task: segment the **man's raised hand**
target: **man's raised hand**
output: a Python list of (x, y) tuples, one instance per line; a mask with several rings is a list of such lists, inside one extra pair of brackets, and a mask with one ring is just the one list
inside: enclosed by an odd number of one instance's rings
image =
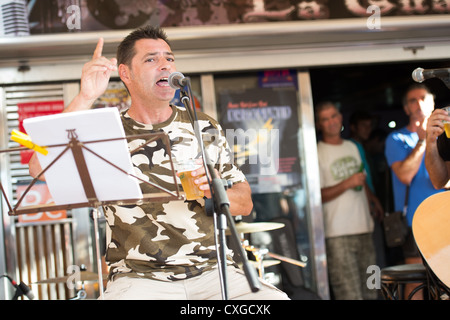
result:
[(104, 93), (108, 85), (112, 72), (117, 70), (117, 62), (116, 58), (108, 59), (102, 55), (104, 42), (103, 38), (100, 38), (93, 54), (91, 61), (87, 62), (82, 69), (81, 82), (80, 94), (89, 106), (90, 107), (95, 100)]

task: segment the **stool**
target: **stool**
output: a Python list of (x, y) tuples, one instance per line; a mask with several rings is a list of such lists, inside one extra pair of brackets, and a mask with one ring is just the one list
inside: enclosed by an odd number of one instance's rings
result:
[(387, 267), (381, 270), (381, 287), (383, 296), (387, 300), (402, 300), (404, 292), (405, 285), (411, 283), (419, 283), (419, 285), (411, 292), (407, 298), (409, 301), (420, 289), (426, 289), (428, 281), (426, 269), (423, 264), (406, 264)]

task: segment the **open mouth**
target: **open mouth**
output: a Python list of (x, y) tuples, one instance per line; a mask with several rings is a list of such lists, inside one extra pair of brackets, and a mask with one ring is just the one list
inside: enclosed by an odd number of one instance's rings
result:
[(168, 79), (168, 77), (163, 77), (157, 81), (157, 85), (162, 86), (169, 86)]

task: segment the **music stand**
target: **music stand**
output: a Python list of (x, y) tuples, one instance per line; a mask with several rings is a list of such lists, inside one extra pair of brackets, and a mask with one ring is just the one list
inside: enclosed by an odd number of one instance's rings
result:
[[(15, 205), (12, 206), (1, 183), (0, 188), (9, 209), (9, 215), (16, 215), (30, 213), (87, 207), (93, 208), (93, 213), (98, 270), (100, 298), (103, 298), (103, 280), (101, 266), (98, 223), (99, 213), (98, 207), (108, 205), (115, 205), (138, 204), (148, 200), (155, 201), (185, 200), (179, 189), (170, 149), (170, 142), (167, 135), (162, 132), (129, 136), (125, 138), (117, 108), (108, 108), (76, 112), (65, 114), (39, 117), (24, 123), (25, 128), (33, 135), (32, 130), (38, 137), (43, 125), (48, 125), (47, 119), (54, 123), (59, 123), (62, 130), (66, 130), (68, 142), (60, 144), (46, 145), (40, 140), (39, 144), (50, 150), (47, 156), (39, 155), (40, 160), (44, 159), (47, 164), (37, 176), (33, 179)], [(131, 173), (132, 166), (130, 156), (146, 145), (158, 139), (161, 140), (169, 157), (175, 191), (173, 192), (155, 184), (150, 181), (144, 180)], [(77, 194), (59, 197), (54, 204), (20, 207), (23, 200), (34, 184), (46, 173), (46, 178), (50, 191), (61, 188), (62, 177), (54, 177), (62, 172), (54, 169), (58, 166), (58, 162), (74, 165), (73, 171), (65, 167), (66, 171), (76, 173), (81, 182), (82, 192), (85, 194), (80, 196), (80, 186), (75, 183), (68, 183)], [(93, 130), (98, 135), (98, 128), (93, 128), (85, 123), (87, 118), (98, 118), (110, 128), (114, 127), (120, 131), (118, 137), (86, 141), (81, 141), (78, 135), (79, 124)], [(120, 189), (128, 188), (133, 185), (138, 188), (130, 193), (125, 190), (118, 190), (121, 192), (125, 191), (128, 196), (118, 200), (113, 198), (118, 195), (108, 195), (99, 190), (106, 182)], [(95, 145), (104, 144), (100, 150), (107, 150), (108, 155), (117, 158), (129, 158), (128, 168), (119, 166), (95, 150)], [(125, 185), (117, 185), (116, 179), (117, 175), (109, 175), (100, 177), (94, 174), (100, 165), (120, 173)], [(132, 150), (111, 148), (110, 145), (116, 143), (121, 143), (126, 147), (126, 139), (142, 139), (142, 143), (138, 145)], [(142, 195), (137, 181), (150, 185), (160, 191)], [(6, 150), (0, 150), (0, 152), (8, 152), (22, 150), (27, 148), (15, 148)], [(98, 183), (97, 179), (107, 179)], [(118, 134), (113, 130), (109, 130), (114, 134)], [(70, 157), (69, 149), (74, 157)], [(64, 163), (61, 159), (69, 160)], [(105, 149), (105, 144), (110, 144)], [(74, 195), (74, 199), (69, 198)], [(66, 188), (65, 193), (69, 192)]]

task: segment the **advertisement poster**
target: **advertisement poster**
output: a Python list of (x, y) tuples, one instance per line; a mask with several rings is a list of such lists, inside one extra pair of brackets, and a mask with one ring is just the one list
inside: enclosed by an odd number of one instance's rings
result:
[(234, 159), (246, 176), (252, 188), (252, 193), (259, 193), (280, 192), (286, 187), (292, 186), (300, 183), (300, 163), (298, 145), (298, 134), (299, 130), (297, 108), (297, 94), (294, 88), (280, 90), (275, 88), (260, 88), (250, 89), (240, 92), (221, 92), (219, 101), (221, 113), (220, 122), (225, 132), (228, 142), (234, 153)]
[(109, 81), (107, 88), (103, 94), (94, 102), (93, 108), (99, 108), (114, 107), (118, 108), (119, 112), (121, 112), (129, 108), (131, 104), (131, 99), (128, 92), (122, 82), (118, 81)]
[(216, 0), (212, 1), (200, 0), (110, 0), (106, 1), (94, 0), (47, 0), (43, 1), (29, 0), (0, 0), (3, 13), (6, 18), (3, 24), (0, 14), (0, 35), (21, 35), (68, 32), (83, 32), (103, 30), (133, 29), (148, 24), (159, 25), (163, 28), (205, 25), (217, 25), (268, 22), (275, 23), (281, 21), (341, 19), (350, 19), (370, 16), (372, 12), (369, 8), (376, 7), (381, 16), (412, 16), (446, 14), (450, 14), (450, 0), (289, 0)]

